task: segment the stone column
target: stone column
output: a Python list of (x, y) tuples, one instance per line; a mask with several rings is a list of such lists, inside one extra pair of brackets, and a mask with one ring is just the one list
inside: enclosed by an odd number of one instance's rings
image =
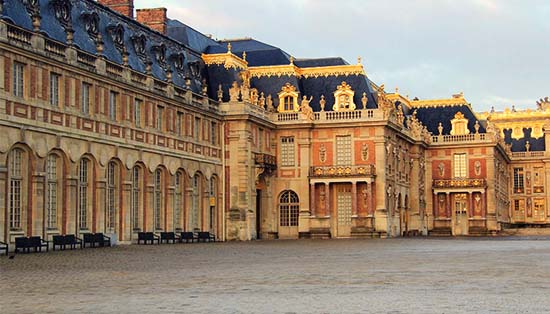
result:
[(451, 197), (450, 192), (446, 192), (446, 218), (452, 218), (451, 207)]
[(469, 208), (468, 209), (469, 217), (473, 217), (474, 215), (474, 213), (473, 192), (470, 191), (468, 194), (468, 204)]
[(315, 193), (315, 183), (311, 183), (310, 186), (310, 214), (313, 218), (314, 217), (316, 216)]
[(487, 217), (486, 205), (487, 207), (487, 192), (486, 194), (484, 190), (482, 193), (481, 209), (481, 213), (482, 217), (487, 218), (486, 215)]
[(77, 220), (78, 214), (78, 180), (76, 177), (68, 176), (66, 180), (66, 188), (63, 192), (66, 199), (66, 205), (65, 211), (63, 214), (62, 233), (69, 234), (78, 234), (78, 224)]
[(432, 195), (432, 212), (433, 218), (439, 217), (438, 216), (439, 207), (438, 209), (439, 204), (438, 197), (438, 193), (434, 191), (434, 192)]
[(330, 217), (331, 215), (330, 196), (330, 184), (329, 182), (325, 182), (325, 216)]
[(352, 182), (352, 188), (351, 192), (352, 196), (352, 217), (356, 217), (358, 216), (357, 203), (357, 184), (356, 182)]

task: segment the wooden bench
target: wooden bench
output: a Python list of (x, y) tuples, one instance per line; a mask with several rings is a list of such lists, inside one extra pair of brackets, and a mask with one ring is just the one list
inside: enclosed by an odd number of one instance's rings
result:
[(98, 247), (100, 247), (109, 246), (110, 248), (111, 238), (107, 236), (106, 236), (102, 233), (87, 233), (83, 234), (83, 239), (82, 243), (83, 247), (86, 247), (86, 244), (90, 244), (90, 247), (96, 247), (96, 243)]
[(143, 242), (143, 244), (148, 244), (149, 241), (151, 243), (149, 244), (154, 244), (154, 241), (157, 241), (158, 244), (160, 244), (160, 237), (152, 232), (138, 232), (138, 244), (142, 244), (140, 243)]
[(9, 251), (9, 247), (8, 243), (7, 243), (0, 241), (0, 252), (3, 251), (4, 251), (7, 256)]
[(173, 232), (161, 232), (160, 235), (160, 243), (165, 243), (163, 242), (169, 243), (171, 240), (173, 244), (174, 243), (176, 242), (176, 239), (179, 243), (180, 237), (178, 236)]
[(197, 242), (201, 242), (201, 240), (204, 242), (216, 242), (215, 235), (209, 232), (201, 231), (199, 231), (197, 235)]
[(53, 241), (53, 249), (55, 252), (56, 246), (60, 246), (61, 250), (66, 250), (67, 246), (71, 249), (75, 249), (78, 244), (82, 250), (83, 244), (82, 239), (79, 238), (74, 235), (70, 234), (71, 235), (54, 235), (52, 239)]
[(44, 240), (39, 236), (33, 236), (29, 237), (15, 237), (15, 253), (18, 253), (20, 249), (24, 253), (29, 253), (32, 249), (36, 252), (42, 252), (42, 248), (45, 247), (47, 252), (49, 249), (49, 241)]
[(179, 241), (181, 242), (185, 241), (186, 243), (193, 242), (194, 242), (195, 238), (194, 233), (192, 232), (181, 232)]

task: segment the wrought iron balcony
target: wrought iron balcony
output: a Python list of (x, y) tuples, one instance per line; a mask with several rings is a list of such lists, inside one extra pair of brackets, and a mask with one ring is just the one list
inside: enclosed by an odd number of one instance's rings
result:
[(261, 167), (272, 170), (276, 169), (276, 158), (275, 156), (263, 153), (254, 153), (254, 158), (255, 164)]
[(355, 165), (353, 166), (328, 166), (310, 167), (310, 177), (356, 177), (375, 176), (375, 165)]
[(433, 183), (433, 187), (436, 188), (476, 188), (483, 187), (483, 188), (487, 186), (486, 180), (484, 179), (451, 179), (449, 180), (434, 180)]

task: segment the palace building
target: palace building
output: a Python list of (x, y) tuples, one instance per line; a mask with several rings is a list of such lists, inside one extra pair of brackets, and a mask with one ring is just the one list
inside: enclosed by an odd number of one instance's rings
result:
[(169, 20), (164, 9), (134, 9), (132, 0), (2, 0), (0, 8), (0, 241), (13, 243), (16, 237), (35, 235), (48, 239), (59, 234), (107, 233), (123, 244), (135, 242), (139, 231), (210, 231), (222, 240), (413, 236), (418, 235), (492, 235), (512, 226), (550, 226), (550, 191), (545, 190), (550, 174), (550, 99), (541, 99), (531, 110), (476, 113), (461, 93), (444, 99), (418, 100), (387, 90), (369, 79), (359, 58), (353, 65), (340, 58), (307, 59), (295, 58), (283, 50), (250, 38), (217, 41), (176, 20)]

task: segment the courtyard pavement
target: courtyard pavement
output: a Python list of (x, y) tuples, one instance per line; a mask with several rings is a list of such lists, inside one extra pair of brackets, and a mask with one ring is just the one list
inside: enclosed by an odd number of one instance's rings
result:
[(145, 246), (128, 246), (35, 254), (18, 254), (13, 260), (0, 255), (0, 313), (294, 313), (548, 313), (550, 309), (550, 238), (507, 238), (425, 239), (260, 241), (240, 243), (184, 244)]

